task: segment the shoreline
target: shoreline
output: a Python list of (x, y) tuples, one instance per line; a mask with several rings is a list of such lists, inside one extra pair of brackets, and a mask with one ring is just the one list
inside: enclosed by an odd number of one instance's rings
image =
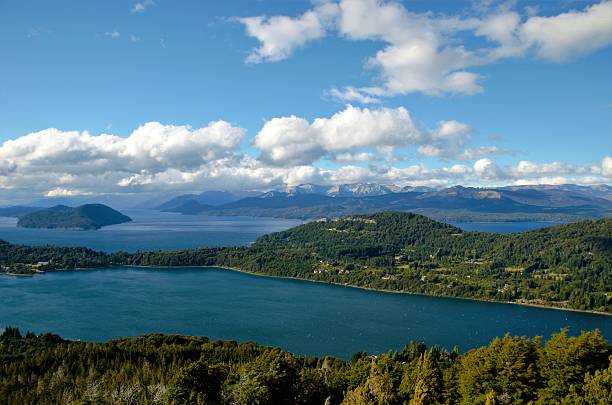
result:
[(295, 277), (281, 276), (277, 276), (261, 273), (257, 273), (230, 267), (218, 266), (194, 266), (192, 267), (211, 268), (219, 268), (236, 272), (258, 276), (294, 280), (339, 286), (376, 292), (398, 294), (415, 295), (427, 297), (455, 299), (467, 300), (481, 302), (504, 304), (510, 304), (522, 306), (546, 309), (553, 309), (563, 311), (585, 313), (589, 313), (599, 315), (612, 316), (612, 313), (590, 310), (583, 310), (571, 308), (565, 308), (540, 304), (534, 304), (509, 301), (500, 301), (481, 298), (464, 297), (445, 295), (438, 295), (418, 293), (402, 290), (397, 290), (379, 289), (355, 285), (346, 283), (330, 282)]
[(295, 277), (274, 275), (254, 272), (227, 266), (154, 266), (132, 265), (122, 265), (118, 266), (93, 268), (81, 268), (47, 271), (51, 273), (56, 272), (100, 270), (110, 270), (118, 268), (169, 269), (221, 269), (254, 276), (281, 279), (294, 280), (304, 282), (309, 282), (357, 289), (375, 292), (397, 294), (416, 295), (426, 297), (467, 300), (471, 301), (501, 304), (508, 304), (529, 307), (544, 309), (551, 309), (563, 311), (594, 314), (612, 317), (612, 313), (590, 310), (585, 310), (570, 308), (566, 308), (550, 305), (525, 303), (510, 301), (501, 301), (481, 298), (453, 296), (447, 295), (438, 295), (419, 293), (402, 290), (397, 290), (379, 289), (351, 284), (332, 282)]

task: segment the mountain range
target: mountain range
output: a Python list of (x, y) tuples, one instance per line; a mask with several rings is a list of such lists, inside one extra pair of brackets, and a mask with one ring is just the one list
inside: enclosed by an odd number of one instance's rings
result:
[(517, 221), (539, 220), (554, 221), (571, 221), (579, 219), (612, 216), (612, 187), (607, 185), (591, 186), (566, 185), (556, 186), (515, 186), (491, 188), (480, 188), (457, 186), (437, 190), (426, 187), (402, 187), (372, 183), (359, 183), (330, 186), (306, 184), (279, 189), (244, 198), (231, 198), (224, 195), (229, 201), (222, 203), (217, 199), (206, 198), (205, 194), (179, 196), (158, 206), (161, 211), (189, 214), (266, 216), (287, 218), (310, 219), (369, 213), (382, 210), (409, 211), (420, 213), (436, 219), (450, 221), (510, 220)]
[(608, 185), (583, 186), (570, 184), (562, 185), (537, 185), (482, 188), (457, 186), (439, 189), (420, 186), (401, 186), (373, 183), (328, 185), (306, 184), (285, 187), (269, 191), (207, 191), (197, 194), (182, 194), (169, 199), (167, 195), (143, 196), (117, 195), (82, 196), (78, 198), (48, 198), (34, 201), (27, 205), (0, 208), (0, 216), (19, 217), (46, 207), (58, 205), (72, 205), (106, 204), (118, 209), (153, 209), (166, 212), (220, 216), (233, 216), (238, 215), (303, 219), (303, 220), (369, 213), (384, 210), (409, 211), (422, 214), (438, 220), (463, 222), (476, 221), (556, 221), (561, 222), (612, 216), (612, 187)]

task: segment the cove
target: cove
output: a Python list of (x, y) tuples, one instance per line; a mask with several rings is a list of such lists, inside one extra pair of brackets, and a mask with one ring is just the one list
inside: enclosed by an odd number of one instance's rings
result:
[(66, 338), (94, 341), (159, 332), (206, 336), (216, 339), (230, 339), (280, 347), (298, 354), (313, 355), (332, 355), (349, 359), (354, 352), (363, 351), (374, 354), (399, 349), (411, 339), (424, 341), (430, 346), (436, 344), (451, 349), (455, 344), (463, 351), (486, 344), (493, 338), (505, 334), (547, 337), (567, 326), (572, 334), (598, 327), (607, 339), (612, 338), (612, 317), (601, 315), (458, 299), (387, 293), (303, 281), (257, 276), (218, 268), (141, 269), (121, 268), (50, 273), (33, 277), (0, 277), (0, 328), (9, 325), (36, 332), (54, 332)]

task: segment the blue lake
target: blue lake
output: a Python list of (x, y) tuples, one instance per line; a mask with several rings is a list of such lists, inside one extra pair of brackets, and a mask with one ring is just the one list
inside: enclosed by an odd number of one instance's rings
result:
[[(0, 326), (13, 325), (38, 332), (51, 331), (68, 338), (99, 341), (111, 338), (156, 332), (204, 335), (214, 338), (235, 339), (279, 346), (300, 354), (329, 354), (346, 357), (357, 351), (376, 353), (401, 348), (410, 338), (450, 347), (456, 344), (465, 349), (485, 344), (492, 338), (508, 332), (523, 335), (549, 335), (568, 325), (573, 332), (598, 327), (611, 339), (612, 335), (612, 318), (598, 315), (452, 299), (382, 293), (308, 282), (259, 277), (218, 269), (120, 269), (79, 272), (49, 273), (31, 278), (0, 277)], [(42, 230), (16, 228), (14, 219), (0, 218), (0, 238), (11, 242), (38, 245), (85, 246), (102, 251), (177, 249), (205, 246), (247, 245), (261, 235), (297, 226), (301, 221), (265, 218), (188, 216), (150, 211), (127, 211), (134, 221), (93, 231)], [(538, 222), (516, 223), (455, 223), (464, 229), (505, 233), (528, 230), (553, 224)]]
[(540, 228), (561, 224), (557, 222), (544, 222), (532, 221), (530, 222), (453, 222), (452, 224), (466, 231), (490, 232), (497, 233), (507, 233), (522, 232)]
[(263, 234), (284, 230), (302, 223), (302, 221), (285, 219), (242, 217), (214, 217), (176, 214), (145, 210), (129, 211), (121, 211), (133, 219), (132, 222), (104, 227), (98, 230), (82, 231), (55, 229), (36, 229), (16, 228), (16, 218), (0, 218), (0, 239), (15, 243), (31, 245), (82, 246), (105, 252), (118, 251), (171, 250), (200, 247), (239, 246), (247, 245)]
[(429, 345), (438, 344), (451, 349), (454, 344), (464, 350), (485, 344), (495, 337), (507, 333), (530, 336), (541, 335), (546, 337), (564, 327), (569, 327), (571, 333), (599, 328), (608, 339), (612, 339), (612, 317), (592, 314), (445, 298), (376, 292), (311, 282), (255, 276), (221, 269), (147, 269), (120, 268), (114, 269), (52, 273), (31, 277), (0, 277), (0, 326), (11, 325), (37, 332), (51, 331), (67, 338), (100, 341), (111, 338), (156, 332), (198, 335), (278, 346), (299, 354), (318, 355), (329, 354), (347, 358), (357, 351), (379, 353), (400, 348), (411, 339), (424, 340)]
[[(133, 222), (105, 227), (99, 230), (87, 231), (76, 231), (56, 229), (28, 229), (16, 227), (17, 219), (0, 217), (0, 239), (14, 243), (34, 245), (83, 246), (102, 251), (117, 251), (172, 250), (199, 247), (240, 246), (248, 245), (261, 235), (284, 230), (302, 223), (298, 220), (271, 218), (237, 217), (214, 217), (194, 215), (184, 215), (146, 210), (123, 211), (132, 218)], [(547, 222), (492, 222), (452, 223), (467, 231), (478, 231), (504, 233), (524, 231), (556, 224)]]

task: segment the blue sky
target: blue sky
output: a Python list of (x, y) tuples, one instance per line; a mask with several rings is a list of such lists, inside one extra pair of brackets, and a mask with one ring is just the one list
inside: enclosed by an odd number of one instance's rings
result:
[[(214, 188), (264, 188), (303, 181), (324, 182), (379, 181), (388, 183), (446, 185), (461, 183), (482, 185), (548, 182), (610, 183), (612, 144), (612, 9), (610, 1), (508, 2), (405, 1), (396, 2), (368, 0), (318, 1), (238, 1), (216, 2), (184, 1), (23, 1), (0, 2), (0, 80), (0, 189), (18, 196), (93, 193), (103, 184), (103, 192), (172, 191)], [(125, 139), (146, 122), (162, 123), (129, 144), (110, 146), (95, 136), (108, 134)], [(222, 121), (241, 134), (198, 133), (213, 121)], [(352, 131), (368, 130), (353, 143)], [(585, 26), (573, 33), (567, 21)], [(367, 20), (359, 21), (359, 9), (366, 10)], [(455, 126), (442, 130), (444, 122), (461, 123)], [(218, 143), (212, 136), (232, 138)], [(95, 160), (91, 167), (78, 162)], [(317, 127), (317, 118), (327, 121)]]

